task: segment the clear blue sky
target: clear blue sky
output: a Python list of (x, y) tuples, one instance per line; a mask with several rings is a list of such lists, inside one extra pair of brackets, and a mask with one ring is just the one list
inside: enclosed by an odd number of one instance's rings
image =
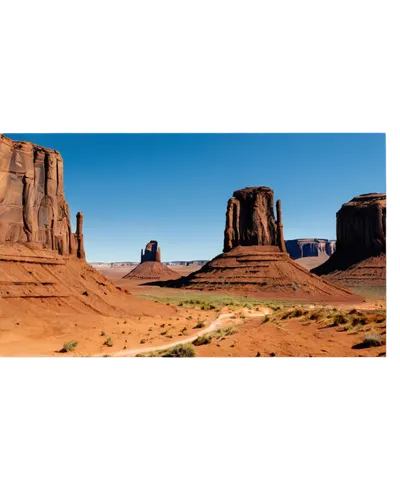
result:
[(266, 185), (275, 190), (275, 199), (281, 199), (285, 239), (304, 238), (322, 238), (335, 239), (336, 221), (335, 214), (342, 204), (358, 194), (370, 192), (386, 192), (386, 152), (384, 134), (4, 134), (13, 139), (30, 141), (43, 146), (59, 150), (63, 157), (66, 198), (70, 206), (74, 231), (76, 211), (83, 211), (85, 243), (88, 261), (138, 261), (140, 250), (150, 239), (156, 239), (161, 247), (163, 260), (210, 259), (222, 251), (226, 204), (234, 190), (249, 186)]

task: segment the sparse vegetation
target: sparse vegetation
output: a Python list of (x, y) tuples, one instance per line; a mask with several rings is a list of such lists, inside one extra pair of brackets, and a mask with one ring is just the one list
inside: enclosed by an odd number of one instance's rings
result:
[(203, 328), (205, 325), (203, 321), (200, 321), (192, 328), (196, 329)]
[(212, 338), (210, 334), (208, 334), (199, 337), (193, 341), (193, 345), (198, 346), (211, 343)]
[(369, 334), (364, 337), (363, 344), (366, 347), (375, 347), (383, 345), (385, 343), (384, 340), (381, 335), (377, 334)]
[(111, 338), (112, 337), (108, 337), (105, 341), (103, 345), (105, 345), (109, 347), (112, 347), (113, 346), (113, 342)]
[(160, 350), (153, 351), (148, 353), (137, 354), (136, 357), (175, 357), (179, 358), (190, 357), (195, 357), (196, 355), (195, 350), (192, 344), (179, 344), (168, 349)]
[(64, 344), (62, 349), (58, 352), (62, 353), (65, 353), (74, 350), (78, 343), (77, 341), (69, 341)]

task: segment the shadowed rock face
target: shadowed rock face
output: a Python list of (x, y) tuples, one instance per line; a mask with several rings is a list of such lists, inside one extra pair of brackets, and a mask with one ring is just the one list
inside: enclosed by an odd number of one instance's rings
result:
[(378, 193), (370, 193), (358, 196), (343, 205), (337, 213), (337, 237), (336, 252), (322, 265), (311, 271), (318, 275), (334, 275), (335, 279), (344, 281), (347, 277), (346, 271), (353, 266), (372, 258), (370, 264), (352, 269), (349, 277), (354, 281), (364, 281), (373, 284), (378, 280), (385, 282), (386, 260), (386, 194)]
[(382, 253), (386, 253), (386, 194), (370, 193), (357, 196), (347, 203), (343, 204), (337, 215), (337, 253), (350, 255), (356, 259), (360, 260), (366, 258), (376, 256)]
[(61, 155), (57, 151), (41, 147), (28, 142), (14, 141), (0, 134), (0, 244), (9, 243), (23, 243), (38, 244), (45, 249), (54, 250), (63, 255), (75, 255), (84, 258), (83, 239), (82, 229), (83, 217), (80, 212), (77, 217), (77, 234), (73, 233), (71, 228), (69, 208), (64, 196), (63, 167), (63, 161)]
[(226, 222), (224, 238), (224, 252), (228, 252), (237, 246), (249, 246), (256, 245), (260, 246), (271, 245), (278, 246), (285, 252), (283, 237), (283, 228), (281, 218), (280, 201), (277, 202), (277, 210), (278, 220), (275, 220), (274, 209), (274, 194), (273, 190), (267, 187), (252, 187), (242, 189), (234, 192), (232, 197), (228, 202), (226, 214)]
[(285, 242), (287, 250), (292, 259), (297, 259), (305, 257), (316, 257), (321, 255), (325, 255), (329, 256), (333, 254), (336, 248), (336, 240), (316, 239), (296, 239), (294, 240), (286, 240)]
[(141, 263), (146, 262), (161, 262), (161, 250), (158, 246), (158, 242), (154, 240), (151, 240), (146, 246), (144, 252), (142, 249), (141, 254)]

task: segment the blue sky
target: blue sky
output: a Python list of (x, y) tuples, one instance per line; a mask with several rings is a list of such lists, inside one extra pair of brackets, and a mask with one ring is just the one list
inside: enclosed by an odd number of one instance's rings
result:
[(150, 239), (156, 239), (161, 247), (163, 260), (210, 259), (222, 251), (226, 204), (234, 190), (250, 186), (265, 185), (275, 190), (275, 199), (281, 199), (285, 239), (302, 238), (324, 238), (335, 239), (336, 221), (335, 214), (342, 204), (358, 194), (370, 192), (386, 192), (386, 151), (384, 134), (4, 134), (13, 139), (30, 141), (43, 146), (59, 150), (63, 157), (66, 198), (70, 206), (74, 230), (76, 212), (83, 211), (85, 244), (88, 261), (138, 261), (141, 250)]

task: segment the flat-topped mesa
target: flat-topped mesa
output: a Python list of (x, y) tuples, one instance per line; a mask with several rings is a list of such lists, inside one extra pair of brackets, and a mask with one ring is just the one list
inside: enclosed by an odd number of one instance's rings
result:
[(64, 196), (63, 163), (62, 157), (58, 151), (46, 148), (24, 141), (14, 141), (0, 134), (0, 244), (24, 243), (40, 245), (42, 248), (57, 251), (60, 255), (85, 256), (83, 247), (82, 218), (78, 224), (77, 233), (72, 233), (69, 208)]
[(155, 240), (151, 240), (146, 246), (144, 252), (142, 249), (141, 252), (141, 263), (146, 262), (161, 262), (161, 250), (158, 246), (158, 242)]
[(283, 229), (280, 200), (277, 201), (277, 220), (275, 219), (274, 210), (274, 191), (268, 187), (263, 186), (259, 187), (250, 187), (235, 191), (232, 198), (228, 200), (226, 215), (226, 223), (224, 237), (224, 252), (228, 252), (237, 246), (250, 246), (254, 245), (263, 246), (278, 246), (282, 251), (286, 252), (283, 234)]
[(380, 193), (369, 193), (360, 195), (355, 197), (347, 203), (343, 204), (341, 208), (337, 213), (337, 238), (336, 253), (346, 255), (351, 259), (356, 261), (386, 253), (386, 194)]

